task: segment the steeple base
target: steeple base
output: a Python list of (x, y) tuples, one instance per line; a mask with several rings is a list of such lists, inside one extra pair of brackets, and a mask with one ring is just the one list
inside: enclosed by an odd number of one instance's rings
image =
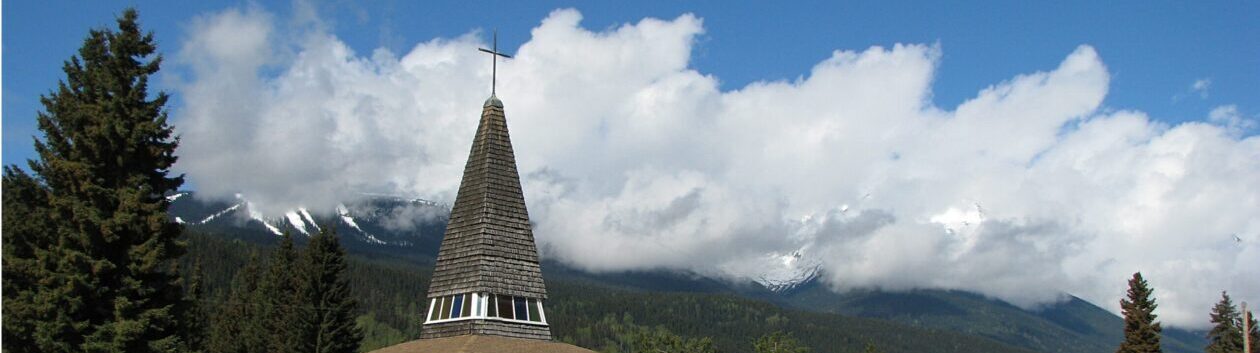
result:
[(504, 322), (496, 320), (488, 320), (474, 319), (423, 325), (421, 332), (421, 339), (428, 339), (468, 335), (491, 335), (518, 338), (546, 340), (552, 340), (549, 326)]

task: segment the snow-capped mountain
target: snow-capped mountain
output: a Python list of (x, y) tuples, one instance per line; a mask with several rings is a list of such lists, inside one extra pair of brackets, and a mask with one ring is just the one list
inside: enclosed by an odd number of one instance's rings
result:
[(237, 194), (233, 199), (212, 199), (202, 198), (192, 192), (185, 191), (167, 196), (171, 203), (169, 214), (175, 222), (183, 224), (190, 229), (214, 232), (248, 233), (256, 235), (277, 236), (287, 232), (296, 237), (306, 237), (320, 232), (323, 227), (334, 227), (337, 234), (350, 246), (357, 244), (408, 248), (420, 245), (432, 245), (432, 252), (436, 253), (436, 245), (440, 240), (450, 206), (427, 200), (375, 194), (366, 195), (358, 201), (340, 204), (331, 210), (313, 210), (305, 208), (295, 208), (279, 214), (263, 214), (246, 196)]
[(771, 266), (767, 266), (765, 272), (753, 280), (773, 292), (782, 293), (789, 291), (814, 280), (819, 276), (821, 268), (821, 262), (807, 257), (803, 251), (796, 251), (791, 254), (772, 256), (776, 263)]

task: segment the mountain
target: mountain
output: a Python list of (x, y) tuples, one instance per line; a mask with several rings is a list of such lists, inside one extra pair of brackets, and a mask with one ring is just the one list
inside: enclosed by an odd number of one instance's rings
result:
[[(990, 340), (998, 344), (1043, 352), (1112, 352), (1121, 340), (1122, 319), (1110, 312), (1075, 297), (1037, 310), (1027, 310), (973, 293), (941, 290), (919, 290), (906, 292), (856, 291), (837, 293), (827, 288), (819, 279), (821, 271), (817, 263), (794, 254), (784, 260), (794, 265), (746, 283), (732, 283), (685, 271), (650, 271), (607, 273), (590, 273), (552, 261), (544, 261), (543, 269), (550, 288), (555, 283), (578, 283), (629, 293), (644, 293), (645, 298), (658, 298), (664, 295), (703, 296), (735, 297), (773, 305), (794, 312), (813, 313), (840, 318), (864, 318), (897, 324), (906, 329), (950, 332)], [(308, 234), (322, 227), (335, 227), (349, 252), (376, 258), (391, 258), (410, 265), (431, 266), (441, 240), (449, 206), (425, 200), (385, 195), (365, 195), (362, 201), (347, 203), (323, 212), (301, 209), (289, 210), (282, 216), (266, 217), (255, 211), (245, 196), (227, 200), (203, 200), (190, 191), (172, 196), (171, 216), (194, 232), (225, 234), (254, 243), (271, 244), (285, 231), (293, 233), (299, 242)], [(1198, 352), (1206, 345), (1205, 333), (1165, 328), (1163, 343), (1167, 352)], [(861, 326), (881, 325), (862, 322)], [(809, 319), (826, 321), (822, 316)], [(710, 332), (696, 329), (697, 334)]]

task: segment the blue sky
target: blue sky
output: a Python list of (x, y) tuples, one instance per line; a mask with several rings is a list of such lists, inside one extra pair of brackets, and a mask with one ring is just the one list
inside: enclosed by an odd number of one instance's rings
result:
[[(1133, 1), (1108, 2), (1086, 1), (1043, 2), (977, 1), (960, 3), (879, 1), (736, 2), (713, 1), (557, 2), (494, 2), (340, 1), (315, 3), (335, 34), (361, 54), (382, 46), (400, 54), (419, 42), (438, 37), (454, 37), (476, 29), (499, 28), (501, 46), (511, 51), (529, 38), (529, 30), (554, 9), (571, 7), (582, 11), (586, 28), (601, 29), (635, 22), (645, 17), (673, 18), (689, 12), (703, 19), (705, 32), (698, 41), (691, 64), (695, 70), (718, 77), (724, 90), (735, 89), (757, 80), (797, 79), (836, 49), (858, 50), (874, 45), (889, 46), (895, 43), (940, 43), (944, 52), (933, 87), (935, 104), (949, 110), (983, 88), (1020, 74), (1051, 67), (1081, 43), (1095, 46), (1114, 78), (1104, 106), (1113, 109), (1141, 109), (1156, 119), (1170, 122), (1203, 119), (1214, 105), (1235, 104), (1246, 117), (1260, 114), (1260, 27), (1260, 1), (1155, 2)], [(125, 6), (136, 6), (141, 12), (142, 25), (156, 34), (161, 52), (173, 53), (185, 37), (189, 19), (244, 2), (94, 1), (4, 1), (3, 10), (3, 163), (18, 163), (32, 154), (29, 136), (35, 135), (34, 112), (39, 109), (38, 96), (51, 90), (62, 76), (60, 64), (75, 52), (89, 28), (112, 25), (112, 18)], [(289, 1), (256, 3), (281, 17), (293, 10)], [(1194, 81), (1209, 79), (1206, 98), (1191, 90)]]

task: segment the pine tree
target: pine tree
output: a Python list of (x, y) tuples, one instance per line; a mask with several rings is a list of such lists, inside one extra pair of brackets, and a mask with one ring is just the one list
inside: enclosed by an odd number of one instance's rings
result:
[[(141, 33), (135, 9), (127, 9), (117, 21), (119, 30), (92, 30), (77, 54), (62, 66), (67, 78), (50, 94), (40, 98), (45, 109), (36, 116), (45, 139), (34, 141), (39, 160), (29, 162), (34, 177), (23, 177), (13, 168), (5, 168), (5, 193), (12, 183), (30, 192), (31, 182), (45, 190), (46, 200), (38, 200), (37, 192), (23, 195), (32, 209), (18, 211), (46, 216), (48, 229), (34, 232), (29, 222), (42, 222), (28, 217), (9, 218), (5, 228), (6, 246), (13, 237), (14, 248), (14, 267), (15, 279), (5, 277), (6, 289), (17, 288), (13, 324), (5, 323), (6, 349), (48, 352), (166, 352), (186, 350), (184, 293), (174, 260), (184, 253), (184, 245), (177, 240), (181, 228), (166, 217), (168, 202), (164, 196), (182, 184), (182, 176), (168, 177), (177, 143), (166, 120), (166, 94), (160, 92), (149, 98), (148, 77), (159, 70), (160, 61), (152, 34)], [(11, 343), (7, 338), (22, 334), (26, 336)]]
[(754, 342), (754, 351), (758, 353), (804, 353), (809, 352), (809, 348), (801, 344), (793, 337), (789, 334), (783, 331), (778, 331), (764, 335)]
[(183, 329), (187, 342), (187, 347), (190, 352), (204, 352), (206, 347), (207, 332), (206, 325), (209, 321), (209, 317), (202, 302), (205, 298), (202, 280), (202, 265), (198, 258), (189, 270), (188, 284), (186, 288), (185, 302), (187, 307), (184, 311), (187, 316), (182, 322), (186, 325)]
[(1241, 318), (1238, 312), (1237, 312), (1231, 299), (1226, 292), (1222, 292), (1222, 298), (1213, 308), (1210, 316), (1211, 321), (1214, 325), (1208, 336), (1209, 343), (1204, 350), (1208, 353), (1224, 353), (1241, 352), (1243, 349), (1243, 336), (1241, 324)]
[(48, 250), (55, 239), (47, 209), (48, 200), (47, 189), (37, 180), (22, 170), (14, 167), (5, 167), (3, 178), (3, 220), (7, 220), (3, 227), (3, 272), (3, 318), (0, 322), (3, 326), (3, 351), (15, 353), (38, 351), (34, 335), (36, 327), (41, 321), (43, 309), (37, 305), (39, 297), (38, 279), (46, 275), (45, 269), (40, 267), (41, 259), (47, 257)]
[(212, 318), (206, 351), (216, 353), (266, 353), (271, 335), (262, 324), (264, 318), (263, 305), (258, 305), (257, 300), (261, 298), (258, 286), (262, 276), (257, 255), (253, 254), (248, 262), (233, 277), (227, 300), (221, 304)]
[(302, 300), (305, 270), (299, 261), (298, 254), (294, 247), (293, 238), (287, 230), (282, 236), (281, 242), (271, 255), (267, 271), (260, 285), (261, 298), (265, 300), (263, 308), (262, 324), (271, 335), (268, 351), (274, 353), (299, 353), (304, 343), (308, 339), (310, 328), (304, 325), (302, 318), (308, 315), (307, 303)]
[(1121, 306), (1124, 319), (1124, 340), (1116, 352), (1121, 353), (1155, 353), (1162, 352), (1160, 344), (1160, 337), (1162, 329), (1160, 323), (1156, 322), (1156, 316), (1153, 312), (1157, 306), (1152, 296), (1153, 291), (1139, 273), (1134, 274), (1130, 280), (1126, 299), (1121, 299)]
[(364, 336), (355, 321), (356, 302), (350, 295), (349, 282), (345, 275), (347, 267), (344, 250), (333, 232), (333, 226), (324, 226), (318, 234), (312, 237), (305, 252), (305, 276), (304, 297), (306, 304), (311, 306), (308, 313), (306, 323), (309, 330), (309, 339), (302, 341), (308, 345), (300, 351), (320, 353), (356, 353)]

